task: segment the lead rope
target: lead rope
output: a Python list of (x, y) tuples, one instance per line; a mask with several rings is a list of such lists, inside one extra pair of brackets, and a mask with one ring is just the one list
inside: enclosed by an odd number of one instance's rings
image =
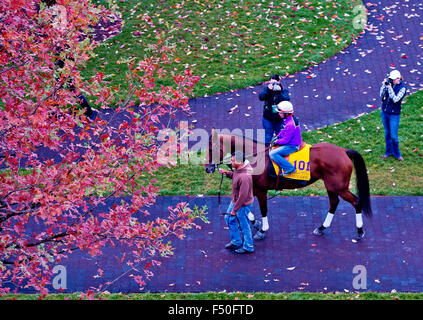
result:
[(222, 212), (221, 205), (221, 189), (224, 176), (223, 172), (222, 174), (221, 172), (221, 178), (219, 187), (218, 196), (218, 207), (220, 214), (224, 215), (226, 213)]
[[(221, 211), (221, 190), (223, 179), (223, 172), (222, 174), (219, 187), (218, 196), (218, 206), (219, 212), (223, 215), (226, 213)], [(267, 201), (272, 199), (277, 196), (281, 194), (280, 190), (278, 190), (279, 184), (279, 177), (278, 175), (277, 179), (275, 191), (275, 195), (269, 198), (267, 198)], [(268, 147), (266, 148), (265, 148), (264, 152), (267, 152), (265, 151), (269, 149), (272, 147)], [(220, 164), (216, 164), (216, 167), (224, 163), (222, 162), (218, 163)], [(230, 168), (231, 170), (233, 169), (231, 168)]]

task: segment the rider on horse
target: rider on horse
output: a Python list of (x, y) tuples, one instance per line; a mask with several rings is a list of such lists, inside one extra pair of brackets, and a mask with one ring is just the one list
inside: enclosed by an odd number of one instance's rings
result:
[(283, 120), (282, 128), (278, 135), (275, 138), (274, 144), (279, 146), (279, 147), (272, 149), (269, 154), (270, 158), (280, 167), (283, 176), (285, 176), (296, 171), (296, 168), (287, 160), (284, 157), (299, 150), (302, 141), (301, 134), (301, 129), (298, 120), (293, 115), (293, 105), (288, 101), (283, 101), (278, 104), (276, 109)]

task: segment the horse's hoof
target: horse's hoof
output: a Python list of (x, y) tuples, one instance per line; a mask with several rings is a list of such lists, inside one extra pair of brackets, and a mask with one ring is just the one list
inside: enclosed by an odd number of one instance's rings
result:
[(254, 224), (253, 223), (253, 227), (257, 230), (261, 230), (262, 224), (263, 223), (259, 220), (256, 220)]
[(319, 228), (316, 228), (313, 232), (314, 235), (320, 236), (324, 235), (323, 231)]
[(256, 231), (258, 232), (254, 235), (253, 239), (256, 240), (263, 240), (265, 237), (265, 232), (260, 230), (261, 231)]
[(363, 230), (361, 233), (360, 231), (357, 235), (357, 239), (360, 240), (364, 238), (365, 233)]

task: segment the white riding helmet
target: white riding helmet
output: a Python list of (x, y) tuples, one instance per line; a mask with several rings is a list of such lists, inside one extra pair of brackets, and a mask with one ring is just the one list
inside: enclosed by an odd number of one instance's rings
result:
[(394, 80), (402, 77), (401, 76), (401, 75), (399, 71), (398, 70), (394, 70), (390, 72), (389, 77), (390, 79)]
[(293, 113), (294, 111), (292, 103), (288, 101), (283, 101), (279, 103), (276, 108), (279, 113)]

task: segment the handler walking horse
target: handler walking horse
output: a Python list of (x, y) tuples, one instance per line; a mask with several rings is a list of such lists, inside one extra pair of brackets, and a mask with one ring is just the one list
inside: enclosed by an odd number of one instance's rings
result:
[[(322, 179), (328, 194), (330, 203), (328, 213), (322, 225), (312, 232), (316, 235), (323, 235), (323, 231), (330, 226), (339, 202), (339, 197), (350, 203), (356, 210), (356, 225), (359, 240), (364, 237), (362, 211), (367, 217), (372, 215), (369, 184), (366, 166), (363, 158), (356, 150), (346, 149), (327, 143), (320, 143), (312, 146), (310, 150), (310, 167), (311, 179), (305, 183), (295, 181), (282, 178), (278, 179), (269, 176), (268, 172), (269, 164), (269, 148), (265, 148), (263, 144), (253, 140), (231, 134), (219, 134), (212, 128), (212, 134), (209, 140), (208, 155), (208, 163), (204, 165), (206, 173), (213, 173), (218, 165), (222, 164), (224, 156), (228, 153), (232, 154), (235, 150), (243, 151), (253, 168), (253, 192), (259, 203), (262, 218), (262, 222), (254, 220), (253, 215), (250, 215), (250, 219), (254, 226), (259, 229), (254, 239), (263, 239), (268, 228), (267, 217), (267, 194), (269, 190), (276, 190), (302, 188)], [(358, 197), (349, 191), (349, 185), (353, 169), (355, 168)]]

